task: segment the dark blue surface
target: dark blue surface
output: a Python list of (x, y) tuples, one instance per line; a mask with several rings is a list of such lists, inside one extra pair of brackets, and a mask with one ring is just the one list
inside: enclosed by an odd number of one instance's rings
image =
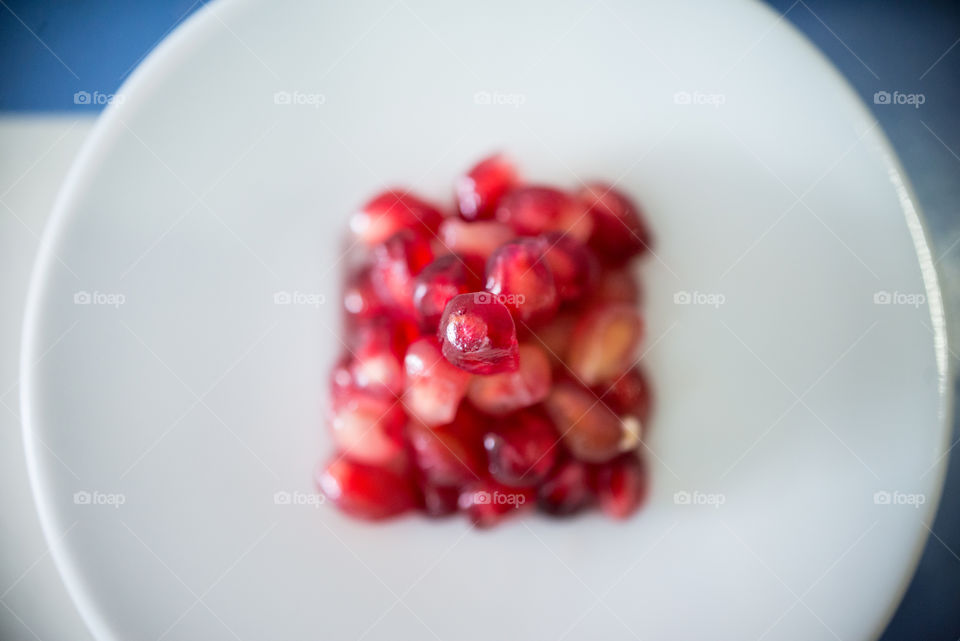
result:
[[(903, 160), (926, 214), (948, 298), (948, 312), (957, 301), (952, 295), (960, 281), (960, 247), (953, 244), (960, 239), (960, 14), (960, 3), (892, 1), (768, 0), (770, 4), (815, 42), (844, 74), (872, 108)], [(0, 0), (0, 111), (15, 112), (102, 110), (95, 96), (112, 94), (152, 47), (207, 0), (77, 0), (67, 3), (48, 0)], [(960, 633), (960, 475), (956, 462), (959, 447), (955, 449), (946, 489), (920, 568), (883, 640), (957, 641)], [(923, 94), (925, 103), (919, 108), (873, 103), (877, 91)], [(77, 92), (89, 93), (89, 101), (74, 99)]]

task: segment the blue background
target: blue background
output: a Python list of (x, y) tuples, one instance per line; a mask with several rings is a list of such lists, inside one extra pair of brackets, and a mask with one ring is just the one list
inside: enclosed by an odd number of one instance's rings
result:
[[(960, 219), (960, 3), (880, 0), (769, 0), (769, 4), (805, 33), (842, 71), (875, 114), (903, 160), (925, 212), (948, 299), (948, 311), (955, 307), (960, 287)], [(67, 3), (48, 0), (0, 0), (0, 112), (98, 112), (104, 105), (74, 103), (76, 91), (113, 93), (141, 60), (162, 39), (206, 0), (75, 0)], [(918, 571), (899, 610), (884, 636), (885, 641), (908, 639), (958, 641), (960, 627), (960, 475), (954, 455), (934, 530)], [(880, 90), (924, 94), (926, 101), (919, 109), (873, 104), (873, 94)]]

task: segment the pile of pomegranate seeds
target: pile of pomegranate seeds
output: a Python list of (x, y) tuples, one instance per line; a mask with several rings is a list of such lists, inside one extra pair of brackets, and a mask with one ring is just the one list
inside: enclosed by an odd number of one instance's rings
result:
[(455, 182), (455, 210), (446, 216), (441, 208), (399, 189), (375, 195), (351, 220), (351, 229), (364, 255), (346, 279), (343, 296), (346, 352), (332, 372), (329, 426), (337, 451), (329, 463), (318, 468), (317, 485), (344, 512), (364, 519), (382, 519), (417, 510), (433, 518), (463, 512), (477, 527), (489, 527), (514, 514), (531, 509), (562, 517), (595, 507), (613, 518), (627, 518), (643, 503), (649, 480), (639, 450), (651, 412), (651, 389), (638, 361), (645, 323), (638, 307), (641, 293), (629, 264), (648, 249), (649, 233), (637, 205), (612, 186), (594, 182), (575, 192), (522, 182), (514, 166), (501, 155), (486, 158)]

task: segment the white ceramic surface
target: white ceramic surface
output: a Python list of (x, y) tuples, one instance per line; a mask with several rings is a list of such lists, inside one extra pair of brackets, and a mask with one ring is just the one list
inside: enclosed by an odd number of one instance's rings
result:
[[(776, 15), (754, 3), (491, 2), (469, 7), (439, 2), (260, 2), (232, 0), (204, 8), (149, 57), (103, 116), (62, 191), (35, 270), (25, 325), (23, 405), (29, 465), (43, 525), (68, 588), (97, 639), (762, 639), (872, 639), (881, 632), (913, 571), (940, 495), (949, 407), (942, 310), (913, 196), (873, 118), (821, 56)], [(531, 516), (480, 534), (459, 520), (431, 524), (415, 517), (375, 527), (345, 519), (328, 505), (308, 505), (313, 462), (329, 447), (321, 430), (326, 370), (337, 355), (337, 268), (347, 213), (375, 189), (396, 182), (445, 199), (453, 176), (486, 151), (503, 148), (517, 158), (530, 177), (576, 186), (581, 178), (612, 178), (644, 203), (657, 238), (657, 256), (643, 267), (650, 334), (645, 360), (654, 378), (659, 406), (648, 444), (654, 471), (651, 504), (626, 524), (591, 516), (560, 523)], [(285, 291), (295, 303), (274, 302)]]

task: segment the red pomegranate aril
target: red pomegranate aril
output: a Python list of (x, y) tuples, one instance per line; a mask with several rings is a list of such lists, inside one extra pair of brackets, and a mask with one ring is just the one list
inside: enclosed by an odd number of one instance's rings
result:
[(400, 230), (408, 230), (426, 238), (432, 238), (436, 233), (443, 218), (441, 212), (432, 205), (417, 197), (401, 190), (389, 190), (378, 195), (366, 203), (360, 210), (351, 217), (350, 226), (353, 232), (362, 240), (369, 245), (379, 244)]
[(414, 279), (433, 259), (432, 249), (428, 240), (408, 230), (401, 230), (393, 235), (373, 249), (373, 267), (371, 278), (376, 291), (382, 300), (406, 314), (413, 315), (414, 311), (413, 298)]
[(498, 220), (510, 225), (518, 234), (526, 236), (535, 236), (547, 231), (558, 231), (566, 233), (577, 240), (585, 242), (590, 236), (592, 229), (592, 221), (581, 202), (562, 191), (546, 186), (521, 186), (506, 193), (501, 199), (495, 214)]
[(356, 517), (371, 520), (378, 520), (392, 517), (413, 509), (417, 506), (417, 497), (414, 485), (407, 476), (392, 469), (360, 463), (340, 456), (323, 469), (318, 470), (316, 482), (319, 488), (328, 499), (344, 512)]
[(492, 374), (517, 370), (519, 365), (516, 327), (508, 309), (486, 291), (457, 295), (447, 304), (438, 329), (438, 336), (442, 342), (442, 354), (453, 364), (463, 370), (476, 374)]
[(398, 326), (384, 322), (361, 325), (357, 328), (348, 345), (352, 353), (345, 366), (354, 387), (392, 398), (402, 393), (404, 384), (403, 368), (400, 356), (403, 348), (404, 336), (397, 333)]
[(499, 200), (507, 190), (513, 187), (517, 181), (517, 173), (515, 168), (503, 155), (497, 154), (483, 160), (456, 181), (455, 188), (459, 214), (464, 220), (473, 221), (489, 219), (493, 217)]
[(431, 428), (415, 420), (410, 421), (407, 427), (409, 441), (413, 452), (416, 465), (426, 482), (441, 486), (461, 486), (485, 478), (487, 464), (482, 442), (481, 420), (472, 409), (464, 404), (451, 424)]
[(554, 516), (566, 516), (577, 512), (591, 505), (594, 501), (594, 495), (591, 488), (589, 470), (585, 464), (575, 459), (568, 458), (557, 465), (546, 480), (538, 487), (538, 506), (541, 511)]
[(545, 402), (547, 410), (566, 447), (576, 458), (586, 462), (605, 462), (620, 453), (636, 448), (640, 441), (642, 426), (635, 417), (627, 416), (622, 418), (601, 402), (593, 392), (572, 381), (561, 381), (554, 386)]
[(610, 265), (621, 265), (633, 257), (646, 251), (650, 243), (650, 235), (639, 209), (626, 195), (612, 187), (601, 183), (594, 183), (581, 190), (578, 197), (592, 217), (593, 227), (588, 243), (600, 260)]
[(559, 303), (553, 276), (547, 264), (541, 260), (542, 244), (536, 239), (520, 238), (503, 245), (492, 254), (487, 263), (485, 288), (510, 309), (516, 320), (523, 325), (543, 323), (554, 316)]
[(344, 309), (349, 316), (362, 319), (369, 319), (378, 317), (387, 311), (387, 307), (379, 297), (371, 279), (371, 265), (364, 265), (353, 270), (346, 280), (343, 295), (343, 303)]
[(536, 496), (534, 490), (527, 488), (513, 488), (502, 485), (491, 480), (487, 480), (471, 484), (462, 490), (459, 499), (459, 508), (466, 513), (468, 518), (477, 528), (488, 528), (494, 526), (504, 519), (521, 512), (532, 506)]
[(621, 304), (598, 305), (586, 311), (578, 322), (571, 337), (568, 353), (568, 365), (572, 373), (585, 384), (592, 386), (616, 378), (634, 364), (644, 333), (644, 323), (639, 311), (633, 306)]
[(414, 280), (413, 301), (422, 330), (426, 333), (434, 334), (448, 302), (457, 295), (480, 289), (480, 277), (476, 269), (482, 270), (482, 266), (474, 265), (473, 268), (459, 256), (451, 254), (438, 258), (424, 268)]
[(446, 424), (453, 420), (462, 399), (466, 393), (471, 377), (469, 373), (451, 364), (441, 353), (438, 340), (434, 337), (430, 336), (419, 339), (410, 345), (404, 359), (407, 384), (403, 399), (405, 408), (409, 414), (429, 426)]
[(458, 511), (460, 488), (453, 486), (440, 486), (429, 484), (422, 484), (420, 488), (422, 499), (424, 513), (429, 517), (434, 518), (438, 518), (451, 515)]
[(543, 349), (533, 344), (520, 344), (519, 349), (519, 367), (517, 371), (490, 375), (479, 375), (472, 378), (467, 394), (471, 402), (479, 409), (491, 415), (500, 416), (538, 403), (548, 396), (551, 382), (551, 362)]
[(596, 303), (620, 303), (636, 305), (641, 301), (641, 292), (639, 284), (632, 271), (626, 268), (602, 270), (599, 278), (590, 300)]
[(457, 218), (448, 218), (441, 224), (439, 235), (442, 244), (451, 252), (465, 256), (470, 255), (477, 256), (485, 260), (499, 247), (517, 236), (515, 232), (506, 224), (494, 221), (480, 221), (469, 223)]
[(612, 382), (594, 388), (594, 392), (599, 396), (603, 402), (615, 412), (622, 415), (629, 414), (637, 417), (645, 427), (648, 423), (651, 411), (652, 395), (648, 379), (640, 368), (632, 368)]
[(560, 232), (548, 232), (540, 237), (543, 245), (542, 256), (553, 275), (557, 293), (561, 301), (574, 301), (591, 292), (596, 281), (599, 269), (597, 260), (585, 245)]
[(559, 450), (559, 436), (550, 420), (539, 410), (531, 408), (517, 412), (499, 422), (496, 429), (488, 433), (484, 438), (484, 446), (487, 452), (489, 472), (495, 480), (505, 485), (515, 487), (530, 487), (539, 483), (549, 474), (557, 458)]
[(333, 439), (338, 448), (357, 461), (374, 464), (387, 464), (402, 458), (404, 449), (402, 437), (402, 431), (406, 418), (399, 403), (392, 399), (381, 398), (358, 390), (346, 392), (333, 400), (329, 422)]
[(609, 516), (618, 519), (623, 519), (634, 513), (643, 503), (647, 495), (649, 484), (648, 471), (644, 460), (635, 453), (630, 452), (622, 455), (606, 463), (595, 467), (592, 477), (592, 482), (601, 510)]
[(552, 363), (558, 371), (565, 372), (566, 368), (565, 364), (567, 351), (573, 330), (577, 323), (579, 314), (575, 312), (562, 310), (549, 323), (530, 329), (523, 337), (529, 342), (541, 346), (549, 356)]

